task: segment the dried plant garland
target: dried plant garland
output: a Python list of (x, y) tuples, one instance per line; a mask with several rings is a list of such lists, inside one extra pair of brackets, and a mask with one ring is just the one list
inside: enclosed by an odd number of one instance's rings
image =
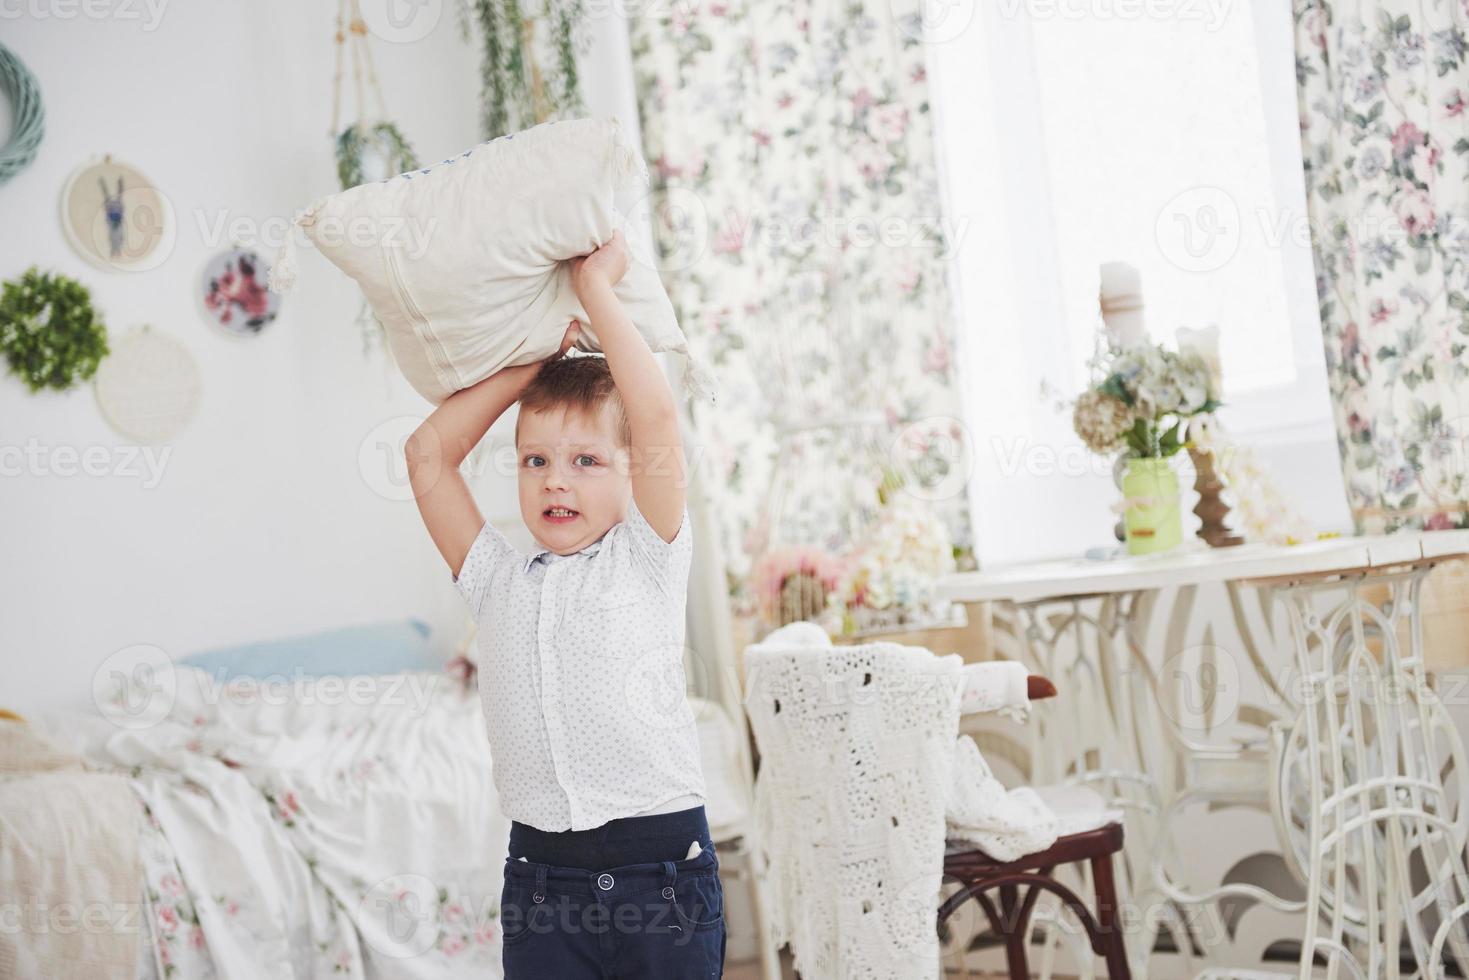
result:
[(537, 10), (525, 11), (518, 0), (470, 0), (463, 9), (462, 30), (468, 39), (477, 27), (482, 47), (481, 68), (481, 129), (483, 138), (491, 139), (553, 119), (568, 118), (584, 114), (576, 56), (590, 44), (584, 28), (584, 0), (542, 0)]

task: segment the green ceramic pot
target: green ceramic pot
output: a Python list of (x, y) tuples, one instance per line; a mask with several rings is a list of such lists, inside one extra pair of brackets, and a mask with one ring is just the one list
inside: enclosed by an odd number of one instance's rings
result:
[(1166, 458), (1128, 458), (1121, 484), (1124, 497), (1152, 498), (1151, 505), (1131, 508), (1124, 512), (1124, 522), (1128, 552), (1132, 554), (1156, 553), (1176, 547), (1181, 541), (1180, 493), (1177, 475)]

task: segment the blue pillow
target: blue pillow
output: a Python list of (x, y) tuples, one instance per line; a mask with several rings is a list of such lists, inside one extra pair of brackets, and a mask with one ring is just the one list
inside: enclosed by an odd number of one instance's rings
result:
[(431, 650), (428, 624), (416, 618), (332, 629), (316, 633), (200, 651), (183, 658), (182, 663), (197, 667), (224, 681), (236, 677), (301, 676), (314, 677), (388, 674), (409, 671), (442, 671), (444, 661)]

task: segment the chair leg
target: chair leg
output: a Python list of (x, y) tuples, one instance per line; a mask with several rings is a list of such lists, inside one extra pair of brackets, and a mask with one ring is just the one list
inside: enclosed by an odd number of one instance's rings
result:
[(1092, 858), (1091, 863), (1097, 903), (1096, 917), (1106, 951), (1105, 956), (1109, 980), (1131, 980), (1124, 934), (1119, 921), (1119, 911), (1111, 854)]
[(1018, 898), (1018, 888), (1013, 885), (1000, 885), (1001, 915), (1006, 934), (1007, 962), (1011, 980), (1029, 980), (1029, 974), (1026, 942), (1027, 922), (1032, 904), (1027, 901), (1023, 907)]

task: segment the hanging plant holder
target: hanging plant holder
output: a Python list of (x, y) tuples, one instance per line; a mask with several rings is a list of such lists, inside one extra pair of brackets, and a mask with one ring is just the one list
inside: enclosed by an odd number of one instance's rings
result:
[(355, 123), (343, 130), (337, 138), (336, 153), (338, 178), (343, 190), (371, 181), (381, 180), (419, 167), (418, 160), (406, 138), (396, 124), (389, 122), (380, 122), (375, 124)]
[[(370, 181), (385, 179), (419, 167), (419, 163), (410, 143), (399, 127), (387, 118), (385, 104), (373, 61), (367, 25), (361, 13), (359, 0), (339, 0), (335, 39), (336, 47), (331, 135), (335, 142), (335, 154), (338, 180), (343, 191)], [(364, 353), (385, 346), (386, 332), (364, 297), (354, 321), (361, 327)], [(345, 59), (350, 54), (357, 120), (343, 129), (340, 124)], [(376, 118), (370, 120), (365, 116), (369, 90), (376, 109)]]
[[(331, 134), (336, 143), (337, 173), (342, 190), (346, 190), (372, 179), (384, 179), (418, 167), (418, 161), (407, 139), (397, 125), (389, 120), (372, 56), (367, 25), (361, 14), (359, 0), (339, 0), (337, 22)], [(341, 125), (342, 86), (344, 79), (344, 62), (350, 54), (356, 110), (356, 120), (344, 129)], [(376, 118), (366, 116), (369, 89), (376, 112)]]

